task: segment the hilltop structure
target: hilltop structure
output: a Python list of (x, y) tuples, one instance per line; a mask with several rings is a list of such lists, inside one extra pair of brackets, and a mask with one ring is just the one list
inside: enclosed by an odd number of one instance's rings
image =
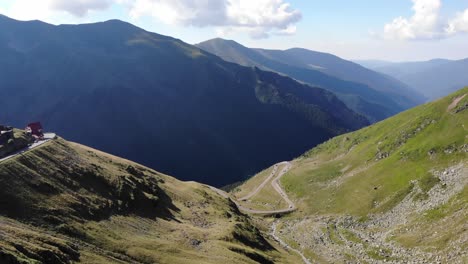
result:
[(29, 123), (28, 125), (25, 130), (26, 130), (26, 132), (31, 134), (34, 138), (39, 139), (43, 139), (44, 137), (42, 124), (39, 122)]

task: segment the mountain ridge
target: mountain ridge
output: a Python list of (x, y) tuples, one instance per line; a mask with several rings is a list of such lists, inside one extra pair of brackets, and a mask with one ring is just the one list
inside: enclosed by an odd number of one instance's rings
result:
[(367, 65), (372, 69), (376, 71), (381, 72), (394, 77), (409, 85), (423, 94), (428, 98), (433, 100), (444, 96), (455, 91), (460, 87), (468, 85), (468, 80), (464, 71), (468, 64), (468, 58), (458, 60), (434, 59), (427, 61), (392, 63), (381, 66)]
[[(245, 66), (255, 66), (267, 70), (281, 73), (292, 77), (297, 80), (327, 89), (337, 94), (350, 108), (363, 115), (373, 122), (378, 121), (397, 113), (418, 103), (408, 101), (403, 104), (390, 98), (400, 98), (394, 95), (390, 96), (368, 86), (367, 84), (342, 80), (337, 77), (339, 71), (332, 69), (332, 72), (315, 67), (310, 67), (311, 63), (305, 63), (301, 57), (306, 57), (315, 54), (326, 57), (327, 61), (331, 56), (334, 65), (351, 65), (353, 69), (358, 68), (358, 71), (371, 71), (362, 67), (340, 59), (334, 55), (310, 51), (304, 56), (299, 56), (291, 53), (301, 52), (305, 49), (292, 49), (284, 51), (278, 50), (254, 49), (250, 49), (232, 40), (229, 41), (218, 38), (197, 44), (197, 46), (207, 51), (219, 56), (228, 61), (235, 62)], [(361, 82), (365, 82), (365, 78), (359, 78)], [(378, 73), (372, 73), (376, 76), (380, 76)]]
[[(230, 63), (179, 40), (146, 31), (125, 22), (115, 21), (78, 25), (65, 25), (57, 26), (9, 20), (11, 24), (0, 23), (0, 92), (9, 96), (0, 98), (0, 103), (5, 111), (0, 112), (2, 122), (21, 128), (31, 120), (41, 120), (46, 129), (57, 132), (65, 138), (124, 157), (186, 180), (196, 180), (220, 186), (236, 182), (279, 160), (288, 159), (333, 136), (367, 125), (367, 119), (349, 109), (330, 92), (299, 83), (290, 78)], [(277, 123), (284, 125), (282, 130), (276, 129)], [(209, 161), (213, 166), (204, 166)]]

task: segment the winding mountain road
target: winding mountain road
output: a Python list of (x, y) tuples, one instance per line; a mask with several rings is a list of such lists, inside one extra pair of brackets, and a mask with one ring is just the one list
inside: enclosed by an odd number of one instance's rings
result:
[(255, 189), (247, 195), (243, 197), (238, 199), (238, 200), (242, 201), (246, 201), (248, 200), (259, 192), (267, 183), (276, 173), (278, 168), (282, 163), (278, 163), (273, 166), (273, 169), (269, 176), (268, 176), (266, 180), (265, 180)]
[[(287, 161), (275, 164), (273, 170), (267, 178), (255, 189), (252, 192), (245, 196), (236, 200), (232, 198), (229, 194), (221, 190), (211, 186), (207, 186), (222, 196), (230, 200), (235, 203), (239, 210), (245, 213), (254, 214), (269, 215), (282, 214), (289, 213), (297, 209), (295, 205), (289, 198), (284, 190), (280, 187), (279, 181), (283, 175), (287, 173), (292, 167), (291, 163)], [(271, 185), (286, 202), (288, 204), (288, 208), (277, 210), (255, 210), (244, 206), (239, 203), (242, 201), (246, 201), (254, 196), (264, 188), (269, 181), (271, 181)], [(305, 264), (311, 264), (310, 260), (299, 250), (292, 247), (285, 242), (276, 234), (277, 230), (277, 220), (272, 224), (271, 231), (271, 236), (282, 246), (286, 249), (294, 252), (298, 254), (302, 259)], [(281, 165), (285, 165), (282, 169), (278, 174), (277, 177), (271, 180), (277, 173), (278, 169)]]
[[(273, 170), (270, 174), (257, 188), (247, 195), (239, 199), (234, 199), (227, 193), (221, 190), (211, 186), (208, 186), (222, 196), (229, 199), (236, 204), (239, 209), (240, 210), (246, 213), (255, 214), (267, 215), (282, 214), (289, 213), (296, 210), (296, 206), (289, 198), (285, 192), (280, 186), (279, 181), (283, 175), (289, 171), (291, 167), (291, 163), (287, 161), (275, 164)], [(269, 181), (271, 181), (271, 185), (286, 202), (289, 206), (287, 208), (275, 210), (257, 210), (245, 207), (239, 202), (248, 200), (255, 195), (264, 188)], [(281, 165), (285, 165), (282, 170), (278, 173), (277, 177), (271, 180), (277, 173), (278, 169)]]

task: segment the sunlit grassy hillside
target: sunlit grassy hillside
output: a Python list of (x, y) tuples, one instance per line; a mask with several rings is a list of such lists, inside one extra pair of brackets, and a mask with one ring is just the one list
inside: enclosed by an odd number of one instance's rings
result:
[(311, 150), (295, 161), (295, 166), (283, 179), (283, 184), (290, 193), (303, 201), (303, 211), (309, 213), (347, 213), (364, 216), (369, 213), (382, 212), (389, 210), (406, 196), (417, 183), (424, 193), (439, 182), (432, 171), (442, 170), (452, 165), (467, 161), (468, 127), (468, 111), (465, 107), (468, 103), (468, 95), (451, 108), (449, 107), (455, 99), (468, 94), (468, 87), (441, 100), (423, 105), (371, 126), (355, 132), (337, 137)]
[(266, 238), (257, 228), (252, 225), (249, 218), (239, 212), (233, 203), (215, 193), (207, 186), (191, 182), (182, 182), (137, 164), (61, 139), (57, 139), (12, 159), (0, 163), (0, 263), (69, 263), (74, 262), (95, 263), (265, 263), (297, 261), (296, 256), (291, 256)]
[[(468, 259), (468, 191), (467, 187), (468, 179), (468, 87), (440, 100), (420, 106), (358, 131), (336, 137), (306, 153), (293, 161), (293, 167), (280, 181), (298, 207), (297, 211), (283, 218), (278, 226), (284, 240), (294, 247), (301, 250), (307, 257), (320, 263), (358, 262), (362, 263), (391, 262), (397, 263), (418, 262), (466, 263)], [(249, 189), (249, 183), (260, 177), (264, 172), (236, 189)]]

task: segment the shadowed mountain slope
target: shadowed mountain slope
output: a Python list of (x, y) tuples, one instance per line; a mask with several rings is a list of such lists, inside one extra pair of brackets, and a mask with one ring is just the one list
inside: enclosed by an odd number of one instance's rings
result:
[(392, 78), (370, 70), (359, 65), (332, 55), (303, 49), (276, 50), (252, 49), (245, 47), (233, 41), (220, 39), (213, 39), (196, 45), (207, 51), (217, 55), (228, 61), (235, 62), (247, 66), (254, 66), (288, 75), (300, 81), (319, 86), (334, 92), (352, 109), (364, 115), (373, 122), (381, 120), (422, 102), (422, 96), (414, 92), (404, 84)]
[(0, 79), (1, 106), (0, 121), (19, 127), (32, 120), (40, 120), (48, 130), (56, 132), (66, 138), (133, 160), (183, 179), (197, 180), (219, 186), (238, 181), (277, 161), (290, 158), (331, 137), (367, 125), (367, 120), (349, 109), (331, 93), (322, 89), (309, 87), (283, 76), (226, 62), (217, 57), (176, 39), (148, 32), (127, 23), (115, 20), (94, 24), (53, 26), (39, 21), (21, 22), (1, 16), (0, 21)]
[(192, 182), (183, 182), (140, 165), (81, 145), (69, 142), (59, 138), (6, 161), (0, 162), (0, 263), (188, 263), (255, 263), (298, 262), (297, 257), (291, 255), (270, 241), (252, 224), (250, 219), (239, 212), (232, 202), (220, 196), (207, 186)]

